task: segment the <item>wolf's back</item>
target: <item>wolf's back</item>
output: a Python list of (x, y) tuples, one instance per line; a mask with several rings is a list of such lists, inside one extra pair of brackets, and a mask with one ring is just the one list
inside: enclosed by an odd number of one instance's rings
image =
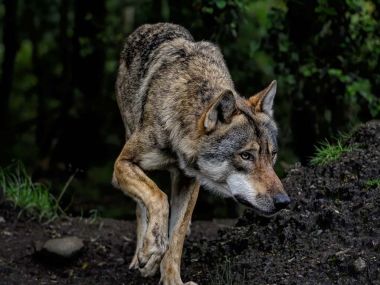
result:
[(144, 75), (149, 67), (149, 59), (156, 49), (162, 44), (177, 38), (182, 38), (193, 42), (193, 38), (189, 32), (183, 27), (178, 25), (167, 23), (159, 23), (157, 24), (145, 24), (134, 31), (127, 39), (124, 45), (121, 55), (127, 66), (137, 68), (140, 76)]
[(158, 23), (156, 24), (146, 24), (141, 26), (128, 36), (122, 49), (116, 85), (116, 97), (126, 129), (127, 138), (135, 128), (141, 115), (142, 110), (146, 99), (146, 94), (139, 94), (139, 89), (150, 70), (151, 64), (154, 60), (159, 47), (163, 44), (179, 38), (193, 42), (193, 38), (189, 32), (181, 26), (168, 23)]

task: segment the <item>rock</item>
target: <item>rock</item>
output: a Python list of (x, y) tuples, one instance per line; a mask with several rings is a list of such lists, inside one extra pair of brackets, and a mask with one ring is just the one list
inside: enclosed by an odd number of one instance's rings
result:
[(45, 242), (42, 246), (38, 243), (35, 244), (36, 253), (41, 256), (48, 259), (52, 258), (56, 261), (62, 261), (71, 259), (77, 257), (84, 247), (83, 241), (77, 237), (73, 236), (71, 237), (67, 237), (51, 239)]
[(5, 223), (5, 221), (4, 217), (0, 216), (0, 223)]
[(8, 236), (13, 236), (13, 233), (5, 230), (1, 232), (3, 235)]
[(121, 265), (125, 264), (125, 262), (124, 258), (118, 258), (115, 260), (117, 265)]
[(355, 272), (359, 273), (363, 271), (366, 267), (366, 263), (364, 259), (360, 257), (356, 259), (353, 264)]

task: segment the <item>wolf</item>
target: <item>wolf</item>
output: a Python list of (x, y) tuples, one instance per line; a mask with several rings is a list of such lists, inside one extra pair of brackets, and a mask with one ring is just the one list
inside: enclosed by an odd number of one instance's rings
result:
[[(143, 276), (152, 276), (160, 269), (161, 276), (160, 283), (166, 285), (197, 284), (192, 282), (183, 283), (180, 273), (181, 258), (184, 241), (201, 186), (225, 197), (232, 197), (237, 201), (252, 208), (262, 215), (271, 215), (287, 206), (290, 200), (273, 168), (276, 161), (278, 149), (276, 124), (273, 118), (273, 103), (276, 92), (276, 81), (271, 82), (268, 87), (248, 99), (243, 98), (236, 90), (220, 50), (216, 45), (205, 41), (196, 42), (185, 27), (169, 23), (144, 24), (127, 37), (121, 53), (116, 82), (116, 97), (125, 129), (126, 142), (114, 164), (113, 185), (136, 201), (137, 231), (137, 247), (129, 268), (138, 269)], [(166, 170), (170, 172), (171, 182), (170, 204), (168, 197), (145, 173), (151, 170)]]

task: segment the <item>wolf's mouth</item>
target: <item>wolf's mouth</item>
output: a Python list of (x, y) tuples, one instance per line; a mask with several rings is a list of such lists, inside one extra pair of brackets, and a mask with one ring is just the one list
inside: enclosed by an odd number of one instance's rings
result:
[(240, 203), (254, 210), (258, 215), (266, 217), (270, 217), (278, 213), (278, 211), (274, 209), (271, 211), (266, 211), (259, 208), (248, 201), (243, 197), (240, 195), (235, 195), (234, 198)]
[(254, 206), (251, 206), (251, 207), (258, 215), (266, 217), (272, 217), (276, 215), (279, 211), (275, 210), (271, 211), (264, 211)]
[(252, 204), (245, 199), (245, 198), (239, 195), (235, 195), (234, 198), (240, 203), (246, 206), (251, 207), (252, 207)]

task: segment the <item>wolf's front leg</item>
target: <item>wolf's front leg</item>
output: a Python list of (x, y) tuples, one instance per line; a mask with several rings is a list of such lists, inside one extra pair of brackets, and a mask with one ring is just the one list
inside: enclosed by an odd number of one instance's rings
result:
[(171, 206), (170, 229), (169, 247), (162, 260), (160, 268), (161, 274), (161, 283), (164, 285), (196, 285), (196, 283), (192, 282), (183, 283), (180, 275), (181, 259), (184, 241), (199, 192), (199, 183), (195, 179), (186, 177), (176, 172), (172, 174), (172, 189)]
[(130, 196), (143, 205), (146, 209), (147, 224), (144, 237), (139, 242), (142, 247), (137, 249), (137, 265), (140, 271), (143, 276), (153, 276), (159, 267), (162, 257), (167, 250), (168, 242), (168, 222), (169, 206), (166, 194), (160, 190), (156, 184), (144, 173), (140, 167), (133, 163), (130, 157), (130, 149), (127, 143), (122, 152), (116, 161), (114, 171), (114, 176), (118, 187), (126, 194)]
[(136, 233), (136, 248), (134, 256), (129, 266), (129, 269), (138, 269), (139, 267), (138, 258), (138, 254), (142, 247), (144, 238), (147, 228), (147, 211), (145, 207), (142, 203), (137, 203), (136, 208), (136, 222), (137, 226)]

